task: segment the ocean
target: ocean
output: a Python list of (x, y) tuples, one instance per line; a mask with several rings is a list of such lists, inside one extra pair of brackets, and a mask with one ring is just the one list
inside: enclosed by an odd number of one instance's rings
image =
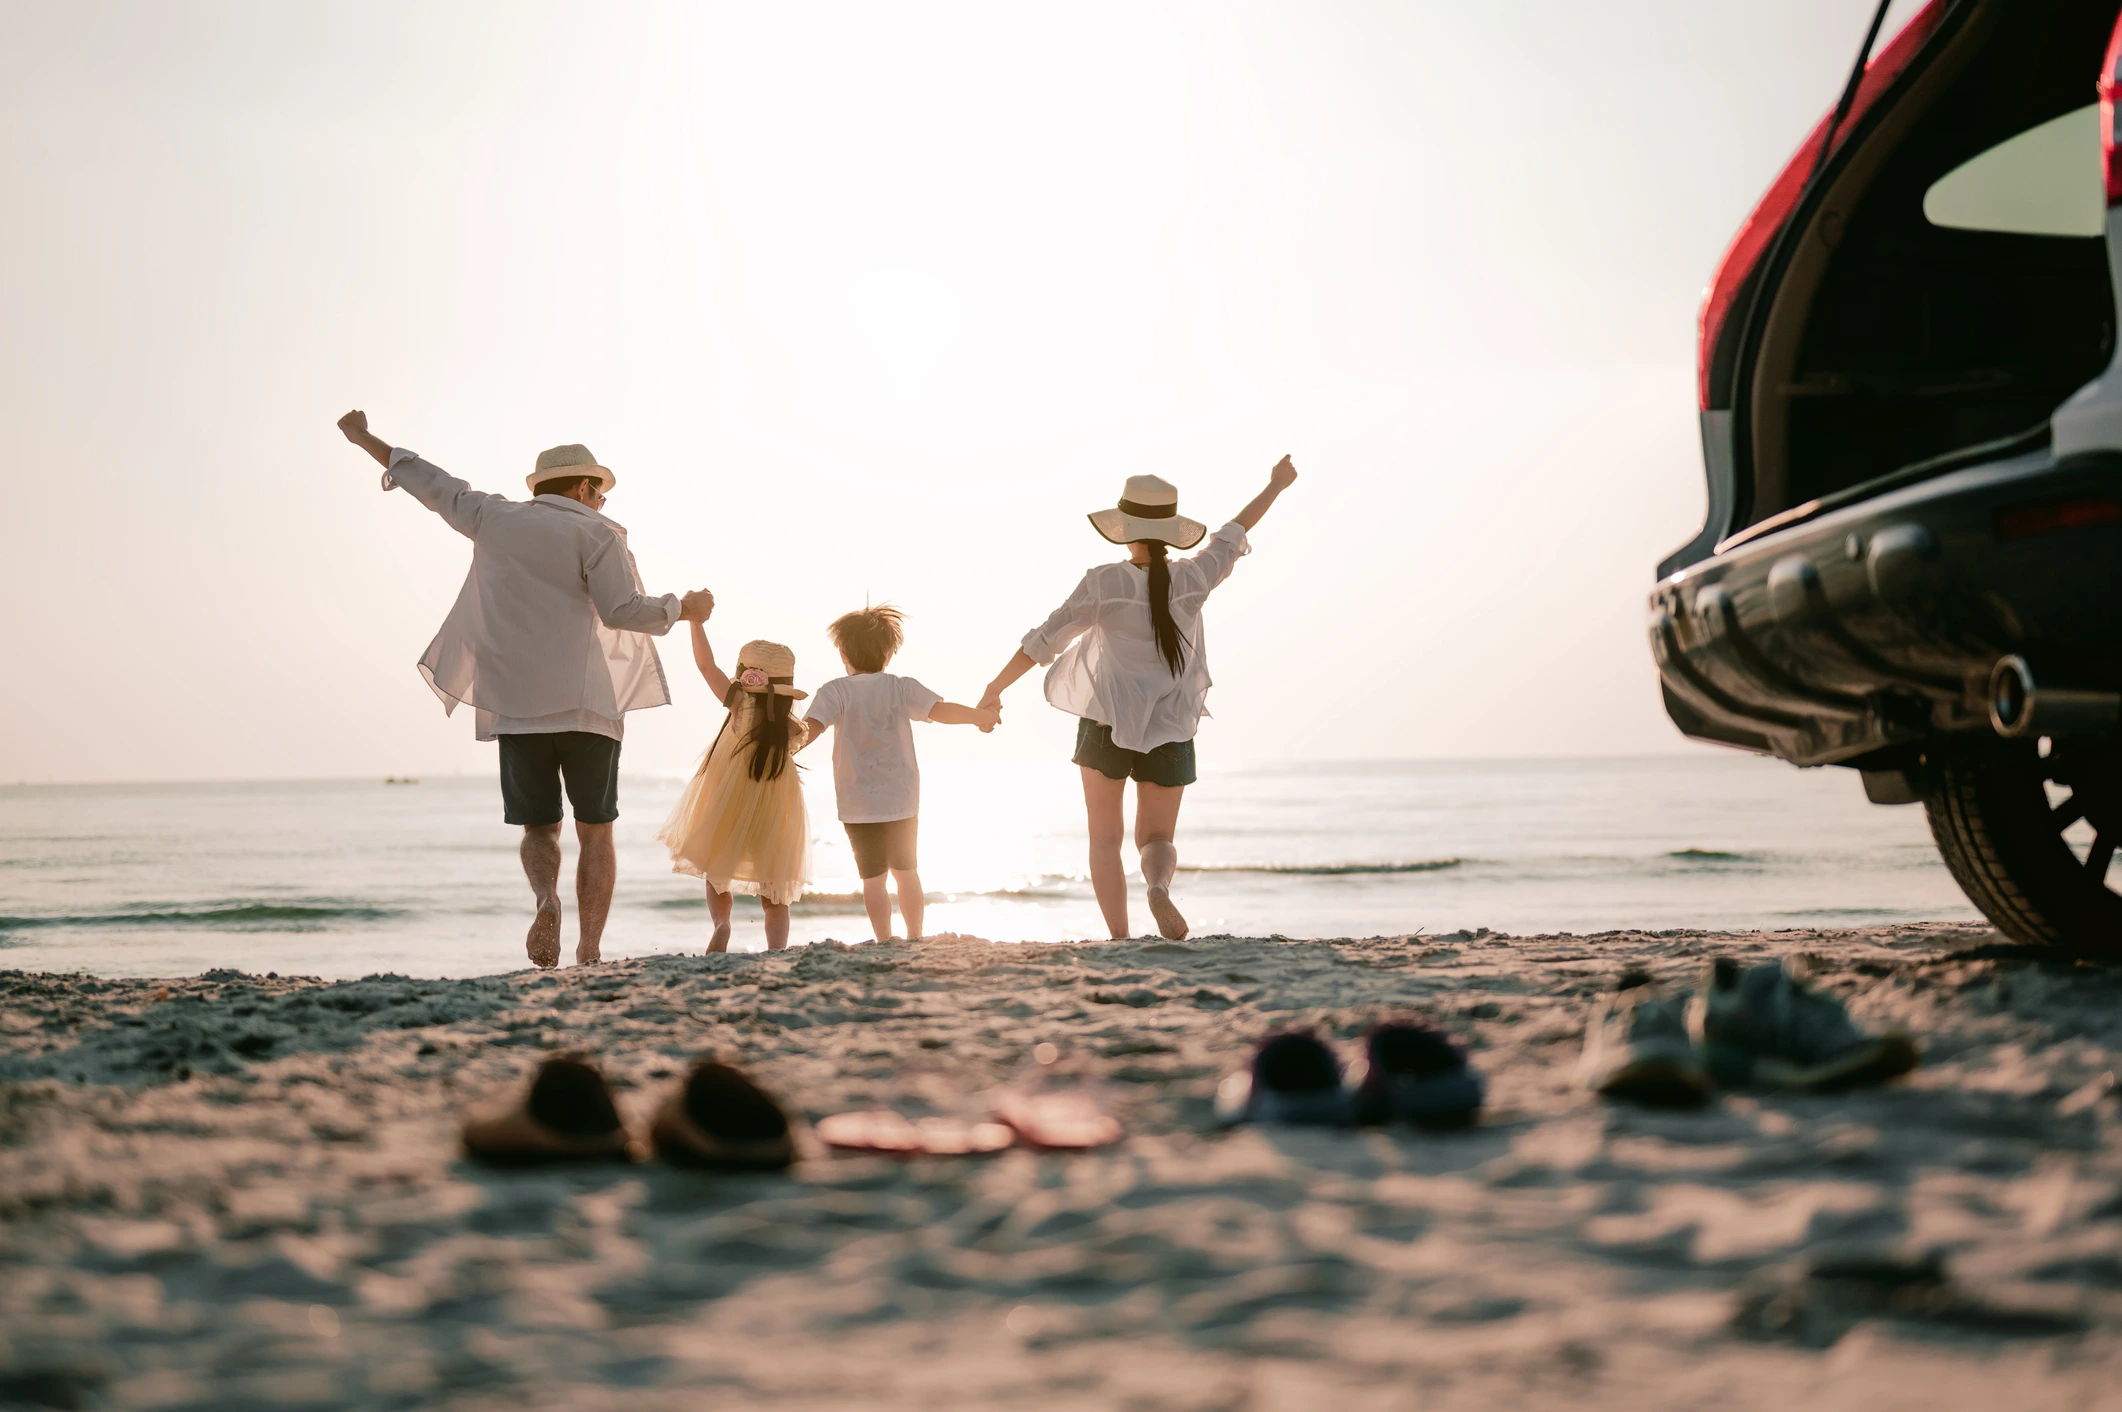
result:
[[(1189, 790), (1181, 820), (1178, 899), (1197, 935), (1376, 936), (1485, 927), (1507, 933), (1685, 928), (1773, 928), (1976, 917), (1933, 851), (1921, 808), (1869, 806), (1851, 772), (1708, 754), (1622, 759), (1346, 763), (1220, 771)], [(521, 968), (529, 900), (494, 781), (483, 776), (421, 780), (0, 787), (0, 968), (132, 976), (182, 976), (217, 967), (329, 977), (474, 975)], [(1075, 771), (1065, 764), (941, 762), (925, 767), (921, 849), (930, 930), (1040, 943), (1104, 936), (1085, 871), (1082, 810)], [(622, 781), (618, 889), (604, 944), (606, 958), (703, 950), (710, 929), (699, 882), (673, 873), (653, 835), (680, 792), (679, 778), (629, 776)], [(833, 814), (829, 771), (806, 776), (815, 845), (814, 893), (794, 910), (792, 941), (868, 939), (851, 858)], [(734, 950), (762, 947), (758, 907), (740, 899)], [(1136, 888), (1132, 919), (1138, 932), (1152, 927)]]

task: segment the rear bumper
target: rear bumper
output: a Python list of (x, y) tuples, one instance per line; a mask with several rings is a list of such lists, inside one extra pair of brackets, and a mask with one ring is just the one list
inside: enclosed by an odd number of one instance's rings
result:
[(1690, 565), (1662, 579), (1650, 596), (1650, 640), (1670, 718), (1689, 736), (1780, 756), (1797, 764), (1860, 763), (1858, 758), (1950, 733), (1988, 731), (1987, 678), (1998, 657), (2015, 652), (2036, 663), (2047, 680), (2122, 691), (2122, 520), (2006, 539), (1998, 516), (2081, 495), (2122, 503), (2122, 454), (2103, 451), (2061, 459), (2045, 449), (2005, 461), (1959, 470), (1828, 514)]

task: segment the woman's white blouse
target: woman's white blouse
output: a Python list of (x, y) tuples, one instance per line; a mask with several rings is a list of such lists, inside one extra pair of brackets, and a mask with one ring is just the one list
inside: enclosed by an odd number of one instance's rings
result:
[(1092, 567), (1062, 606), (1021, 641), (1024, 652), (1036, 662), (1052, 664), (1045, 678), (1045, 696), (1057, 709), (1110, 726), (1116, 746), (1141, 752), (1193, 738), (1206, 711), (1205, 698), (1210, 685), (1201, 613), (1208, 594), (1229, 576), (1238, 558), (1251, 551), (1244, 527), (1234, 521), (1217, 530), (1202, 551), (1170, 561), (1170, 609), (1185, 646), (1184, 664), (1175, 678), (1157, 649), (1149, 613), (1146, 569), (1125, 561)]

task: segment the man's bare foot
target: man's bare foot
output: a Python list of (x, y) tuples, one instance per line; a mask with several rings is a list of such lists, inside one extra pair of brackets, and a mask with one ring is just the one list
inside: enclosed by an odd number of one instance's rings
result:
[(561, 913), (556, 902), (539, 908), (526, 938), (526, 952), (532, 963), (542, 969), (557, 967), (560, 955)]
[(575, 961), (577, 965), (601, 964), (601, 947), (594, 947), (586, 948), (578, 943)]
[(712, 952), (726, 952), (731, 936), (731, 924), (726, 922), (716, 926), (713, 932), (708, 950)]
[(1190, 933), (1184, 918), (1172, 902), (1167, 888), (1152, 886), (1147, 889), (1147, 901), (1162, 936), (1170, 940), (1182, 940)]

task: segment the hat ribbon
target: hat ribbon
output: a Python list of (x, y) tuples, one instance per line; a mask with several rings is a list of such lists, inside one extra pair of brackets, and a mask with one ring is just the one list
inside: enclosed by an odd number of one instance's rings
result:
[(1116, 508), (1123, 513), (1142, 519), (1169, 519), (1178, 517), (1176, 502), (1166, 505), (1148, 505), (1123, 498), (1117, 502)]

